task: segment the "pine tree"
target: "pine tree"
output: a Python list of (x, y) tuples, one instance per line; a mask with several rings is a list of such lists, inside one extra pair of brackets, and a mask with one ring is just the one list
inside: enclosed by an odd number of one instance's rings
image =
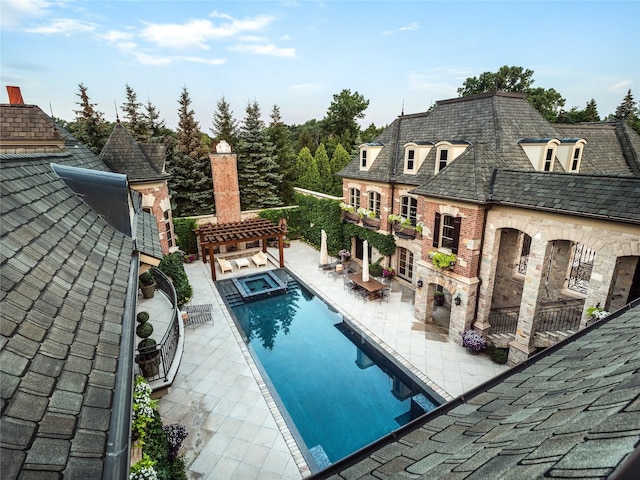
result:
[(69, 125), (71, 133), (82, 143), (86, 145), (91, 151), (97, 155), (100, 153), (106, 142), (110, 133), (109, 127), (105, 121), (102, 112), (95, 109), (96, 104), (91, 103), (87, 92), (87, 88), (81, 83), (79, 86), (80, 93), (76, 95), (80, 97), (80, 101), (75, 103), (82, 108), (79, 110), (73, 110), (76, 115), (76, 119), (74, 123)]
[(172, 176), (170, 184), (174, 213), (176, 217), (205, 214), (213, 212), (213, 197), (211, 167), (207, 150), (202, 146), (199, 126), (194, 117), (195, 113), (190, 107), (191, 101), (187, 90), (184, 86), (179, 101), (179, 122), (177, 130), (177, 142), (168, 160), (167, 169)]
[(256, 100), (247, 104), (246, 114), (241, 127), (239, 136), (238, 159), (238, 176), (242, 209), (253, 209), (273, 207), (281, 205), (277, 193), (282, 177), (278, 170), (278, 165), (276, 160), (275, 149), (269, 138), (264, 122), (260, 118), (260, 108)]
[(616, 119), (623, 120), (635, 130), (640, 135), (640, 101), (637, 106), (630, 89), (620, 105), (616, 109), (614, 116)]
[(273, 144), (275, 148), (279, 172), (282, 177), (278, 194), (283, 204), (288, 205), (292, 204), (294, 200), (294, 187), (296, 182), (295, 171), (296, 158), (293, 149), (293, 143), (291, 139), (290, 131), (281, 119), (279, 107), (274, 105), (270, 116), (271, 122), (267, 129), (271, 143)]
[(145, 106), (144, 121), (148, 127), (149, 137), (148, 141), (152, 143), (159, 143), (165, 141), (173, 132), (167, 128), (164, 119), (160, 120), (160, 114), (156, 107), (152, 104), (149, 98)]
[(124, 113), (125, 125), (132, 137), (138, 142), (143, 143), (148, 142), (149, 138), (149, 127), (140, 111), (142, 104), (137, 101), (137, 96), (134, 90), (127, 84), (125, 85), (127, 101), (121, 107)]
[(217, 141), (226, 141), (235, 150), (238, 144), (238, 122), (233, 117), (233, 112), (223, 96), (217, 103), (217, 108), (213, 118), (213, 127), (211, 131), (214, 135), (214, 139)]
[(592, 98), (586, 105), (585, 109), (583, 112), (583, 120), (581, 121), (588, 122), (596, 122), (601, 121), (597, 109), (597, 105), (595, 99)]
[(342, 196), (342, 178), (336, 176), (335, 174), (341, 170), (350, 163), (351, 159), (349, 152), (348, 153), (340, 143), (336, 148), (330, 162), (330, 167), (332, 179), (332, 187), (328, 193), (337, 196)]

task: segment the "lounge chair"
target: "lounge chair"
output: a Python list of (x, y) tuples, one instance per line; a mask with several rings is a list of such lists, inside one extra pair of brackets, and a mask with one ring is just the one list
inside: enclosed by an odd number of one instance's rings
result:
[(233, 268), (230, 262), (223, 258), (217, 258), (222, 273), (228, 272), (232, 272)]
[(258, 267), (263, 266), (267, 266), (268, 264), (268, 260), (264, 252), (260, 251), (259, 252), (255, 254), (251, 257), (257, 268)]

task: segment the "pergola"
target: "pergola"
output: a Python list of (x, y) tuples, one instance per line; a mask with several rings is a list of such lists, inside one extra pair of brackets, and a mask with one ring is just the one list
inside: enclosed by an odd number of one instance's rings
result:
[(211, 270), (212, 280), (216, 280), (214, 248), (223, 245), (233, 245), (246, 242), (261, 241), (262, 251), (266, 252), (267, 246), (266, 239), (278, 237), (279, 258), (280, 268), (284, 267), (284, 255), (283, 251), (284, 237), (287, 232), (286, 224), (282, 223), (277, 225), (268, 220), (260, 218), (254, 218), (247, 220), (238, 222), (219, 224), (210, 224), (201, 226), (193, 231), (199, 236), (203, 262), (206, 262), (208, 253)]

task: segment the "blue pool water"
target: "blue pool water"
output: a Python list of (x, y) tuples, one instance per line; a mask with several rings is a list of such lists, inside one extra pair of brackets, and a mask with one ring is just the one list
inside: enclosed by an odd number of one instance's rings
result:
[(419, 386), (407, 373), (391, 362), (376, 348), (364, 340), (360, 334), (343, 322), (342, 317), (306, 288), (296, 282), (290, 283), (287, 293), (235, 306), (231, 308), (237, 322), (246, 336), (249, 348), (270, 387), (274, 396), (286, 410), (285, 417), (298, 441), (302, 440), (306, 446), (301, 448), (312, 470), (316, 471), (358, 450), (437, 406), (434, 394)]

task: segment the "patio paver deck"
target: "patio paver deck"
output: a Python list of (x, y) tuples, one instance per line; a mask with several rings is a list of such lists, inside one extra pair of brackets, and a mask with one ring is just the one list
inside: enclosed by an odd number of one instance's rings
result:
[[(185, 351), (177, 377), (169, 393), (159, 401), (159, 410), (165, 423), (182, 422), (189, 432), (184, 448), (189, 478), (208, 480), (224, 478), (253, 479), (299, 479), (309, 474), (298, 450), (247, 351), (210, 277), (209, 265), (198, 261), (184, 266), (194, 291), (192, 303), (212, 303), (213, 325), (207, 323), (185, 330)], [(367, 302), (343, 291), (343, 284), (318, 268), (319, 253), (309, 245), (296, 241), (285, 252), (285, 266), (342, 313), (358, 324), (373, 338), (446, 399), (453, 398), (507, 369), (484, 356), (469, 356), (461, 345), (448, 341), (442, 333), (413, 319), (413, 301), (410, 290), (401, 288), (399, 282), (394, 281), (388, 302)], [(227, 278), (259, 270), (252, 266), (218, 277)]]

